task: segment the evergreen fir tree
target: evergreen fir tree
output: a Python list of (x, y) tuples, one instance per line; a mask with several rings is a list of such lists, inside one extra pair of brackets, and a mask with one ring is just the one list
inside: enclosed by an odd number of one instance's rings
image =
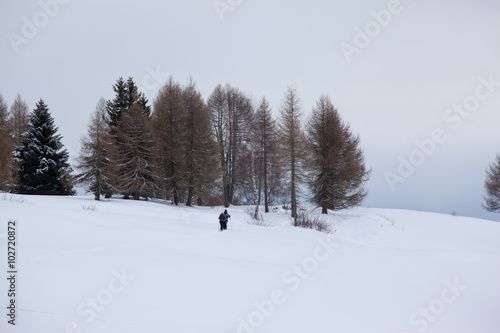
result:
[(137, 86), (130, 76), (126, 82), (121, 76), (113, 87), (115, 94), (116, 94), (114, 100), (107, 101), (106, 108), (108, 115), (108, 123), (113, 128), (117, 127), (123, 114), (128, 111), (131, 106), (136, 103), (141, 106), (146, 116), (150, 115), (151, 108), (148, 104), (148, 100), (143, 93), (139, 92)]
[[(150, 116), (150, 106), (148, 105), (148, 101), (144, 95), (138, 91), (138, 88), (130, 76), (126, 82), (121, 76), (113, 87), (116, 95), (114, 99), (106, 102), (107, 120), (109, 127), (109, 132), (114, 139), (113, 145), (113, 149), (116, 153), (119, 149), (120, 142), (118, 142), (118, 138), (127, 134), (119, 133), (119, 131), (124, 127), (120, 127), (120, 123), (132, 107), (136, 107), (140, 109), (147, 118)], [(123, 188), (121, 185), (128, 180), (114, 178), (113, 187), (118, 189)], [(115, 166), (124, 163), (124, 160), (114, 160), (114, 156), (112, 162)], [(124, 198), (128, 198), (129, 193), (124, 193)], [(109, 196), (111, 193), (107, 193)]]
[(108, 101), (106, 107), (108, 115), (108, 122), (111, 127), (115, 127), (118, 126), (119, 121), (123, 113), (127, 111), (130, 105), (129, 105), (127, 89), (125, 82), (121, 76), (117, 81), (117, 83), (112, 87), (116, 95), (112, 101)]
[(19, 178), (19, 183), (16, 188), (18, 193), (25, 194), (58, 195), (71, 195), (75, 193), (72, 187), (70, 174), (73, 170), (68, 162), (69, 153), (63, 147), (61, 140), (61, 135), (57, 134), (58, 128), (54, 125), (54, 120), (44, 102), (41, 98), (32, 113), (29, 116), (30, 121), (27, 127), (27, 131), (22, 135), (21, 145), (16, 148), (14, 157), (15, 161), (21, 163), (18, 170)]
[(127, 103), (129, 108), (135, 103), (142, 107), (143, 111), (144, 111), (145, 115), (149, 117), (151, 113), (151, 106), (147, 104), (149, 103), (147, 99), (143, 93), (138, 91), (138, 88), (134, 81), (132, 77), (129, 77), (126, 83)]

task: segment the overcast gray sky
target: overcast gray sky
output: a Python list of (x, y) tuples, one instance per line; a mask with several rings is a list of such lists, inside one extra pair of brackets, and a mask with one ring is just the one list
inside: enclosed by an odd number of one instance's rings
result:
[(73, 160), (77, 156), (79, 139), (86, 131), (89, 116), (100, 97), (113, 98), (112, 86), (119, 76), (133, 77), (151, 102), (168, 74), (184, 84), (191, 74), (206, 98), (218, 83), (231, 83), (257, 100), (265, 94), (276, 113), (287, 85), (294, 85), (300, 93), (306, 118), (321, 94), (328, 94), (344, 119), (361, 138), (367, 164), (372, 170), (365, 206), (422, 210), (498, 219), (498, 215), (488, 213), (481, 208), (485, 170), (500, 151), (500, 4), (499, 0), (454, 1), (407, 0), (312, 1), (226, 0), (141, 1), (121, 0), (52, 0), (30, 1), (2, 0), (0, 7), (1, 54), (0, 71), (0, 92), (10, 105), (19, 92), (32, 110), (40, 97), (48, 104)]

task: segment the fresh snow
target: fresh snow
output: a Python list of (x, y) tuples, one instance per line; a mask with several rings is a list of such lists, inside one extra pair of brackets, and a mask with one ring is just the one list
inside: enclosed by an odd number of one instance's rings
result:
[(18, 269), (16, 326), (7, 323), (8, 281), (2, 277), (0, 284), (0, 299), (4, 309), (1, 317), (0, 332), (77, 332), (110, 333), (163, 332), (193, 333), (250, 332), (407, 333), (419, 332), (454, 333), (499, 333), (500, 327), (500, 224), (485, 220), (411, 211), (368, 208), (357, 208), (331, 214), (324, 218), (335, 230), (331, 235), (315, 231), (292, 227), (287, 212), (280, 208), (264, 216), (270, 227), (250, 225), (246, 207), (230, 207), (231, 221), (226, 232), (218, 232), (218, 216), (224, 208), (174, 206), (165, 202), (112, 199), (100, 202), (93, 201), (91, 196), (64, 197), (0, 195), (0, 268), (7, 276), (7, 220), (17, 219), (17, 259)]

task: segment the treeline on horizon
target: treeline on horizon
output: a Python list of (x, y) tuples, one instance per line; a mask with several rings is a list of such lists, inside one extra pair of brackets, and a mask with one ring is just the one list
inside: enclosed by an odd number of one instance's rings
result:
[[(359, 205), (367, 194), (364, 184), (369, 177), (359, 139), (342, 119), (328, 96), (320, 96), (309, 118), (305, 121), (298, 92), (289, 86), (284, 94), (277, 119), (274, 118), (268, 100), (263, 96), (257, 104), (237, 88), (229, 84), (216, 86), (205, 102), (192, 78), (184, 86), (171, 78), (162, 86), (151, 106), (132, 79), (119, 78), (113, 86), (115, 97), (111, 100), (99, 99), (88, 125), (87, 134), (82, 138), (76, 173), (68, 162), (69, 154), (64, 148), (57, 128), (45, 102), (41, 99), (30, 114), (27, 103), (18, 94), (10, 108), (0, 93), (0, 191), (24, 194), (71, 195), (75, 184), (82, 184), (88, 192), (94, 193), (96, 200), (119, 193), (126, 198), (159, 198), (170, 200), (175, 204), (222, 205), (241, 204), (264, 205), (266, 213), (271, 205), (284, 204), (296, 218), (298, 197), (301, 189), (308, 188), (305, 198), (322, 208), (322, 213)], [(486, 171), (484, 209), (493, 212), (500, 212), (500, 153)]]
[[(320, 96), (308, 120), (304, 119), (298, 92), (289, 86), (285, 92), (276, 120), (265, 96), (256, 104), (237, 88), (228, 84), (217, 86), (205, 102), (192, 79), (184, 86), (170, 78), (159, 91), (151, 106), (131, 77), (126, 81), (120, 77), (113, 86), (115, 97), (111, 100), (99, 99), (88, 126), (87, 135), (82, 138), (76, 173), (68, 162), (69, 155), (61, 143), (61, 137), (45, 102), (41, 99), (32, 112), (28, 113), (28, 106), (19, 94), (9, 108), (0, 93), (0, 190), (23, 194), (72, 195), (74, 184), (81, 184), (98, 199), (120, 193), (126, 198), (163, 198), (177, 204), (220, 205), (243, 204), (264, 205), (267, 213), (270, 205), (283, 204), (292, 209), (292, 216), (297, 216), (297, 200), (300, 190), (307, 184), (306, 198), (320, 207), (324, 213), (360, 204), (367, 193), (364, 185), (371, 171), (366, 169), (359, 139), (342, 119), (327, 95)], [(486, 171), (484, 208), (490, 211), (500, 211), (500, 154)]]
[(81, 140), (80, 152), (73, 170), (47, 105), (41, 98), (31, 113), (19, 94), (9, 109), (0, 94), (0, 190), (23, 194), (41, 194), (72, 195), (74, 184), (82, 184), (88, 192), (94, 193), (96, 200), (116, 194), (129, 198), (159, 198), (170, 200), (175, 204), (198, 205), (225, 205), (240, 204), (263, 205), (266, 213), (271, 205), (283, 204), (290, 208), (293, 216), (297, 216), (297, 202), (302, 189), (309, 189), (302, 196), (321, 207), (324, 213), (360, 204), (367, 194), (364, 185), (371, 171), (366, 168), (359, 138), (342, 119), (328, 96), (320, 96), (309, 118), (305, 121), (299, 95), (295, 88), (287, 87), (276, 119), (265, 96), (255, 104), (249, 96), (230, 84), (216, 86), (205, 101), (191, 78), (184, 86), (170, 77), (162, 87), (151, 105), (132, 79), (119, 78), (113, 86), (114, 98), (110, 100), (99, 99), (88, 125), (87, 133)]

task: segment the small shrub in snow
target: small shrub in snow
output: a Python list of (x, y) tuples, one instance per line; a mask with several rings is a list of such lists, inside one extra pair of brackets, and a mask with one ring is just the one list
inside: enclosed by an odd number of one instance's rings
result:
[(81, 206), (83, 210), (93, 211), (97, 211), (98, 209), (98, 207), (94, 204), (83, 203), (82, 205), (81, 203)]
[(391, 226), (394, 226), (395, 225), (395, 221), (391, 218), (388, 217), (384, 215), (378, 215), (382, 218), (389, 222)]
[(272, 226), (274, 224), (273, 223), (269, 221), (265, 221), (265, 220), (262, 214), (259, 209), (259, 205), (254, 208), (252, 207), (248, 207), (245, 211), (251, 218), (251, 220), (247, 221), (248, 224), (266, 227)]
[(5, 201), (13, 202), (18, 203), (24, 203), (33, 205), (33, 202), (30, 201), (25, 198), (27, 197), (12, 194), (4, 193), (0, 196), (0, 200)]
[(306, 213), (302, 211), (298, 213), (296, 218), (292, 220), (292, 225), (298, 227), (312, 229), (327, 233), (331, 233), (331, 226), (326, 222), (319, 216)]

